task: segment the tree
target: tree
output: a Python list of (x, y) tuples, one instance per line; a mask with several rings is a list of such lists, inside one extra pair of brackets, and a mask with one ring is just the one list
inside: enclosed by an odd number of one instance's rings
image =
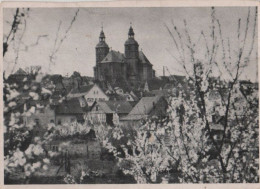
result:
[[(241, 182), (259, 182), (258, 167), (258, 89), (252, 82), (246, 86), (250, 92), (245, 92), (245, 86), (241, 80), (241, 75), (249, 63), (254, 46), (256, 34), (257, 8), (252, 19), (250, 7), (245, 22), (245, 29), (242, 33), (242, 19), (238, 20), (237, 36), (239, 45), (232, 48), (228, 39), (223, 39), (221, 22), (215, 16), (214, 6), (211, 10), (211, 32), (208, 37), (203, 30), (201, 34), (204, 44), (195, 42), (191, 39), (187, 21), (183, 21), (184, 25), (181, 30), (172, 22), (173, 30), (166, 26), (173, 41), (173, 48), (177, 51), (179, 56), (174, 58), (182, 67), (186, 76), (188, 84), (188, 90), (182, 89), (179, 96), (172, 95), (169, 99), (169, 118), (160, 122), (146, 120), (144, 126), (136, 128), (136, 135), (122, 146), (126, 156), (120, 157), (118, 148), (114, 146), (112, 142), (107, 142), (107, 147), (117, 158), (122, 170), (127, 174), (133, 175), (137, 181), (142, 183), (161, 182), (168, 177), (170, 182), (214, 183)], [(128, 148), (133, 149), (130, 154)], [(199, 55), (202, 51), (204, 56)], [(217, 61), (220, 56), (221, 60)]]
[[(46, 150), (44, 146), (55, 136), (50, 130), (45, 133), (43, 137), (40, 137), (33, 134), (33, 130), (36, 125), (32, 123), (26, 124), (24, 118), (34, 114), (37, 108), (42, 106), (39, 102), (41, 99), (43, 89), (41, 84), (41, 80), (35, 80), (41, 68), (40, 66), (32, 66), (25, 69), (28, 75), (18, 82), (10, 82), (4, 77), (4, 89), (3, 95), (4, 103), (4, 168), (5, 182), (9, 183), (16, 179), (24, 183), (28, 183), (32, 177), (34, 173), (40, 170), (48, 170), (50, 160), (54, 154)], [(11, 49), (9, 47), (14, 46), (15, 57), (14, 57), (14, 65), (11, 70), (12, 75), (18, 60), (20, 51), (22, 50), (27, 51), (28, 47), (39, 45), (38, 44), (40, 37), (46, 37), (46, 35), (38, 36), (36, 43), (29, 45), (24, 43), (22, 39), (27, 28), (27, 21), (30, 9), (22, 8), (17, 8), (15, 11), (12, 22), (10, 24), (11, 27), (9, 32), (4, 36), (3, 45), (3, 56), (5, 57), (6, 53)], [(71, 28), (72, 24), (75, 20), (78, 13), (77, 11), (76, 16), (72, 18), (72, 22), (65, 34), (59, 42), (57, 48), (56, 45), (53, 54), (52, 52), (53, 57), (58, 51), (67, 34)], [(51, 123), (49, 129), (50, 129), (54, 126)], [(4, 64), (9, 64), (6, 60)], [(49, 126), (43, 125), (47, 128)], [(53, 93), (54, 91), (49, 92)]]
[[(31, 101), (36, 101), (40, 99), (41, 93), (41, 89), (38, 84), (31, 80), (24, 79), (20, 84), (22, 87), (15, 83), (11, 84), (7, 82), (4, 83), (4, 164), (5, 182), (9, 183), (14, 178), (21, 180), (26, 183), (29, 182), (30, 177), (37, 171), (41, 169), (47, 170), (49, 165), (50, 160), (49, 159), (51, 155), (45, 152), (44, 145), (50, 140), (52, 136), (47, 132), (42, 138), (33, 134), (33, 129), (35, 128), (35, 124), (31, 123), (27, 124), (25, 122), (24, 117), (29, 116), (35, 113), (36, 108), (41, 104), (29, 105)], [(27, 98), (23, 97), (27, 96)]]

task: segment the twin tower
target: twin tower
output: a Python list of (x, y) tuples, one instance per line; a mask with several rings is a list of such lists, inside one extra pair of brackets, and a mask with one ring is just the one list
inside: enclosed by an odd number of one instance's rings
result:
[(139, 51), (139, 44), (134, 38), (135, 33), (134, 32), (132, 26), (130, 26), (128, 34), (128, 38), (124, 44), (125, 48), (124, 54), (118, 51), (110, 50), (110, 49), (105, 40), (105, 35), (102, 28), (99, 38), (99, 42), (96, 46), (96, 64), (94, 68), (94, 74), (95, 80), (104, 81), (114, 82), (118, 79), (123, 79), (127, 80), (130, 84), (135, 85), (140, 82), (144, 82), (151, 79), (155, 76), (155, 72), (152, 67), (154, 67), (147, 58), (142, 51)]

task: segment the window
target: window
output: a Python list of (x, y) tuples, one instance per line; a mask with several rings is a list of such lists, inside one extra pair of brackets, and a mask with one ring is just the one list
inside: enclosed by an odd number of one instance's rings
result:
[(58, 124), (61, 125), (61, 119), (58, 119)]
[(50, 123), (54, 123), (54, 120), (50, 120)]
[(96, 111), (98, 111), (99, 110), (97, 105), (96, 107)]
[(98, 91), (96, 91), (96, 94), (98, 94)]
[(88, 98), (87, 101), (92, 102), (94, 101), (94, 98)]
[(40, 109), (40, 113), (44, 113), (44, 109), (42, 109), (44, 108)]

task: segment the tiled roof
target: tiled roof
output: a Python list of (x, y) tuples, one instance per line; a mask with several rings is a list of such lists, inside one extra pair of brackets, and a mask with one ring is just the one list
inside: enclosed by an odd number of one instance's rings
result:
[(111, 111), (111, 109), (105, 101), (103, 102), (98, 101), (97, 103), (100, 107), (105, 113), (114, 113), (112, 109)]
[(104, 41), (100, 41), (96, 46), (96, 48), (103, 47), (109, 48), (106, 42)]
[(102, 108), (102, 110), (106, 113), (129, 113), (131, 111), (132, 107), (130, 103), (126, 101), (104, 101), (100, 102), (100, 101), (96, 103)]
[(139, 51), (139, 57), (140, 63), (144, 64), (148, 64), (152, 65), (148, 59), (147, 58), (142, 51)]
[(107, 56), (100, 62), (103, 63), (108, 63), (112, 62), (123, 63), (125, 58), (124, 59), (124, 55), (122, 53), (112, 50), (107, 54)]
[(138, 45), (138, 42), (133, 38), (128, 38), (125, 43), (125, 45)]
[(129, 113), (132, 109), (132, 107), (130, 103), (126, 101), (108, 101), (106, 102), (107, 104), (110, 108), (112, 110), (118, 113)]
[(143, 97), (136, 105), (131, 111), (129, 114), (129, 116), (134, 115), (140, 116), (141, 115), (148, 115), (151, 111), (156, 103), (159, 101), (162, 96), (158, 95), (160, 96), (147, 97)]
[(77, 98), (71, 98), (73, 99), (65, 100), (60, 104), (56, 107), (56, 113), (59, 114), (80, 114), (85, 113), (84, 107), (83, 109), (80, 105), (79, 99)]

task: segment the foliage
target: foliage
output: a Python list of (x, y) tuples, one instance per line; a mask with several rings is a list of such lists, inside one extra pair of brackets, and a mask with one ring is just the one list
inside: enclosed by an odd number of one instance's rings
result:
[[(38, 83), (30, 79), (25, 78), (22, 82), (10, 84), (6, 81), (4, 83), (4, 144), (5, 179), (8, 179), (9, 176), (13, 176), (16, 174), (20, 177), (27, 180), (35, 171), (42, 169), (47, 171), (50, 161), (49, 162), (50, 155), (44, 149), (44, 144), (51, 140), (51, 136), (47, 132), (43, 137), (35, 136), (33, 132), (36, 126), (35, 123), (26, 124), (24, 121), (24, 118), (31, 115), (35, 113), (36, 108), (41, 104), (29, 105), (31, 101), (36, 101), (40, 99), (41, 95), (41, 89), (38, 84)], [(25, 107), (27, 104), (27, 110)]]
[[(202, 30), (201, 34), (205, 41), (200, 46), (191, 39), (186, 20), (182, 31), (173, 23), (173, 31), (167, 26), (175, 48), (179, 53), (179, 58), (174, 59), (181, 64), (187, 76), (188, 89), (179, 90), (180, 94), (177, 98), (173, 95), (169, 98), (168, 119), (154, 121), (146, 120), (142, 127), (133, 128), (136, 132), (132, 138), (127, 138), (127, 142), (120, 141), (127, 135), (122, 129), (114, 129), (112, 137), (108, 137), (104, 145), (111, 151), (118, 160), (118, 164), (125, 174), (133, 175), (138, 183), (150, 183), (163, 182), (167, 177), (169, 182), (204, 183), (251, 182), (255, 183), (259, 181), (258, 168), (259, 153), (258, 138), (258, 86), (251, 82), (243, 82), (239, 78), (248, 65), (254, 44), (255, 38), (257, 8), (253, 19), (251, 36), (249, 34), (251, 9), (249, 9), (244, 32), (241, 31), (239, 18), (238, 35), (239, 40), (238, 50), (230, 48), (229, 39), (227, 45), (223, 39), (220, 21), (215, 16), (215, 8), (212, 8), (211, 32), (208, 38)], [(205, 55), (202, 60), (200, 54), (203, 49)], [(247, 43), (249, 36), (251, 37), (251, 43)], [(216, 60), (221, 55), (221, 61)], [(219, 47), (223, 48), (220, 52)]]

